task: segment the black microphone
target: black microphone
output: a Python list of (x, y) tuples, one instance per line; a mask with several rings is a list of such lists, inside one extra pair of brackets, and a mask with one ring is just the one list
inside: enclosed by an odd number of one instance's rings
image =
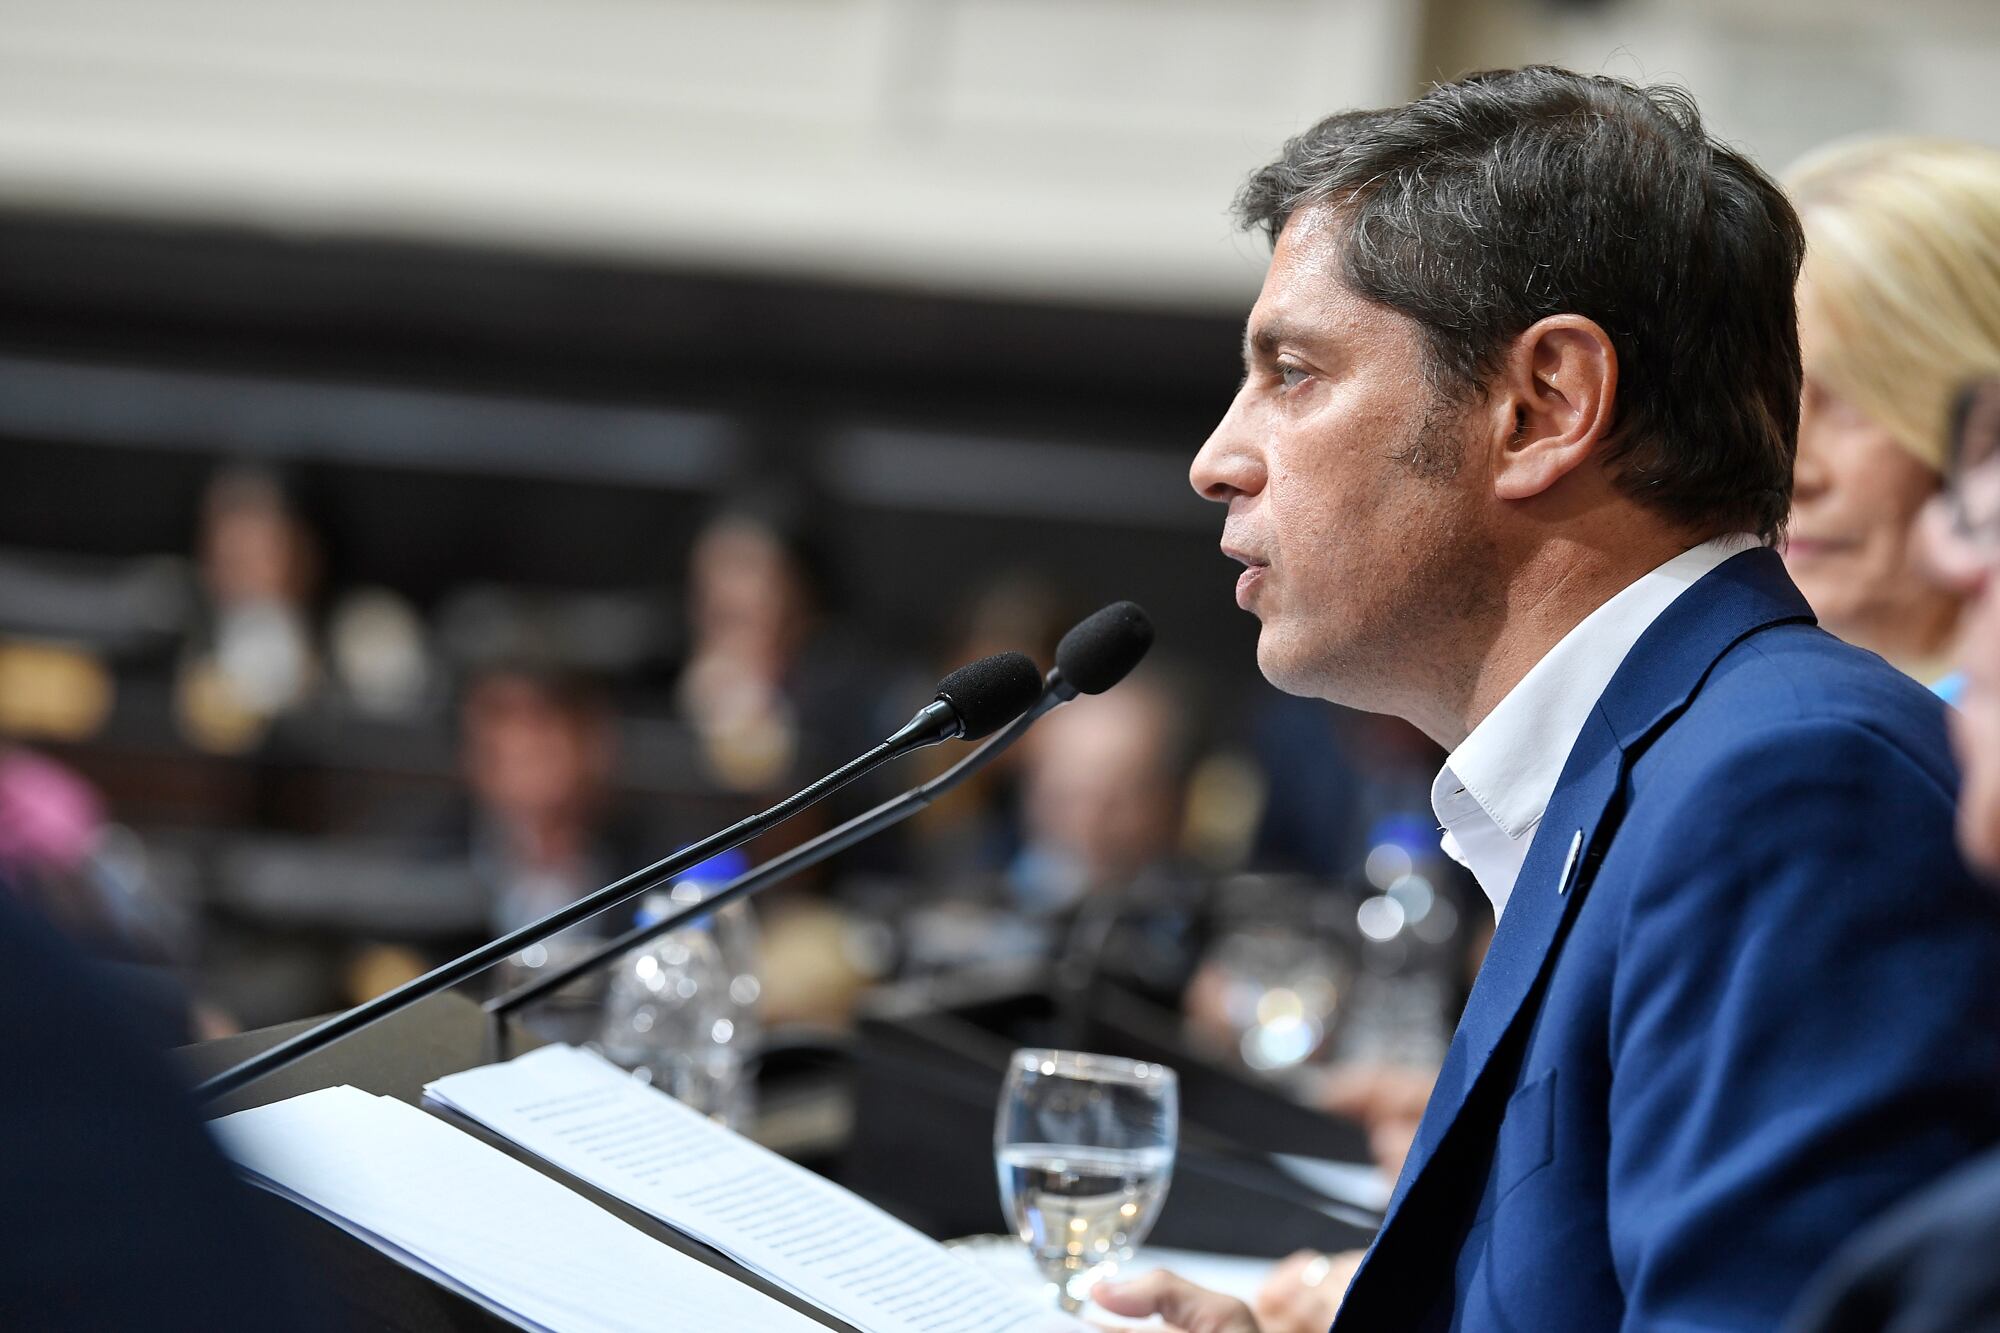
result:
[(1111, 603), (1080, 622), (1063, 636), (1056, 650), (1056, 666), (1075, 693), (1101, 694), (1122, 680), (1144, 656), (1154, 641), (1154, 629), (1144, 610), (1132, 601)]
[(1057, 665), (1049, 673), (1039, 702), (1014, 718), (1011, 725), (942, 774), (750, 870), (698, 902), (684, 905), (651, 922), (631, 929), (580, 958), (486, 1003), (497, 1034), (504, 1036), (504, 1017), (629, 951), (813, 866), (917, 813), (991, 763), (1020, 737), (1038, 718), (1081, 693), (1098, 695), (1121, 681), (1144, 656), (1155, 638), (1149, 619), (1135, 603), (1124, 601), (1104, 607), (1066, 632), (1056, 650)]
[(934, 699), (901, 728), (871, 750), (781, 802), (588, 895), (205, 1080), (193, 1090), (198, 1101), (211, 1101), (403, 1008), (466, 979), (518, 951), (603, 910), (627, 901), (709, 858), (752, 839), (892, 759), (950, 738), (979, 739), (1031, 707), (1043, 693), (1044, 682), (1031, 660), (1019, 653), (1000, 653), (956, 670), (940, 683)]
[(948, 739), (981, 740), (1031, 707), (1043, 692), (1043, 679), (1031, 660), (1016, 651), (986, 657), (953, 671), (939, 683), (932, 702), (916, 713), (908, 723), (882, 743), (902, 753)]

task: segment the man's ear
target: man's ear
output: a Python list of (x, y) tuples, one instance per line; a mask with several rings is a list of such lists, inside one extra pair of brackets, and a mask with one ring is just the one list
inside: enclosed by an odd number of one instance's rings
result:
[(1525, 500), (1543, 494), (1593, 457), (1611, 427), (1617, 383), (1617, 358), (1608, 334), (1595, 321), (1577, 315), (1556, 315), (1538, 321), (1515, 338), (1494, 382), (1491, 401), (1510, 418), (1498, 424), (1512, 429), (1508, 437), (1493, 439), (1492, 476), (1495, 496), (1504, 500)]

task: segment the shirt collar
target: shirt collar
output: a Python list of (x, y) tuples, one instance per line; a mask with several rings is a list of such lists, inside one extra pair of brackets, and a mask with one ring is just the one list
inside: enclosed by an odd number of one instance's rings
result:
[(1583, 722), (1640, 636), (1682, 592), (1727, 559), (1762, 544), (1754, 534), (1736, 533), (1715, 538), (1668, 560), (1597, 607), (1549, 650), (1449, 756), (1432, 786), (1432, 805), (1440, 824), (1444, 851), (1472, 872), (1500, 916)]

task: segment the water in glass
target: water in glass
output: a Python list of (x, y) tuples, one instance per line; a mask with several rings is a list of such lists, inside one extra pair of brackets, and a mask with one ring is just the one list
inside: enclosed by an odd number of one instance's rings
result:
[(995, 1148), (1003, 1204), (1013, 1226), (1065, 1309), (1078, 1310), (1092, 1285), (1129, 1259), (1155, 1222), (1170, 1181), (1177, 1140), (1177, 1082), (1172, 1071), (1160, 1065), (1077, 1052), (1024, 1049), (1011, 1062), (996, 1121)]

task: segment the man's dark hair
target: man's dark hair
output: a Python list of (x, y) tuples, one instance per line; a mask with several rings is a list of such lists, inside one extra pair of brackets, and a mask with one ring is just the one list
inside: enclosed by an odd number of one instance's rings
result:
[(1254, 174), (1235, 202), (1240, 223), (1277, 237), (1296, 210), (1327, 204), (1341, 222), (1344, 279), (1356, 293), (1417, 320), (1425, 333), (1429, 381), (1448, 397), (1469, 398), (1488, 380), (1512, 339), (1541, 318), (1564, 312), (1589, 317), (1605, 329), (1618, 355), (1619, 382), (1606, 458), (1622, 490), (1694, 529), (1737, 524), (1769, 539), (1781, 532), (1789, 509), (1801, 382), (1794, 297), (1805, 237), (1782, 190), (1744, 156), (1709, 138), (1687, 93), (1542, 66), (1470, 75), (1398, 108), (1336, 114), (1287, 143), (1279, 159)]

